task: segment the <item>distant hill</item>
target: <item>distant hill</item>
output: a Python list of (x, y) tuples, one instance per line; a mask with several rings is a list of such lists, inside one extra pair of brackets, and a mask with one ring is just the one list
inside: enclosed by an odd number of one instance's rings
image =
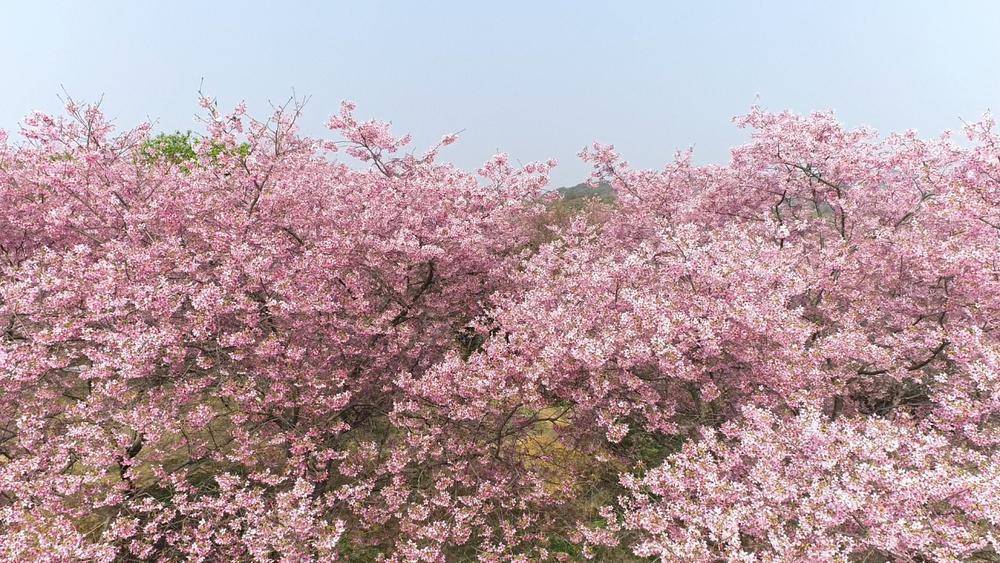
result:
[(610, 202), (615, 200), (615, 193), (612, 187), (605, 182), (601, 182), (598, 186), (594, 187), (587, 183), (581, 183), (573, 186), (558, 188), (558, 192), (563, 196), (565, 201), (571, 201), (581, 199), (589, 199), (593, 198), (605, 202)]

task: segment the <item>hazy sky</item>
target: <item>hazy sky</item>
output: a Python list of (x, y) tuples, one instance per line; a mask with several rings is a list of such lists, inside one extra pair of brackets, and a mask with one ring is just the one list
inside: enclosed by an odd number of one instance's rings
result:
[(554, 176), (560, 186), (582, 180), (588, 172), (575, 156), (582, 146), (596, 139), (614, 143), (635, 165), (659, 167), (678, 149), (694, 145), (698, 161), (725, 161), (729, 147), (744, 138), (729, 120), (756, 102), (769, 109), (834, 109), (848, 125), (869, 124), (883, 131), (913, 128), (931, 136), (1000, 105), (1000, 2), (833, 1), (715, 2), (458, 1), (338, 2), (171, 1), (167, 2), (34, 2), (5, 2), (0, 12), (0, 128), (11, 130), (31, 109), (56, 110), (62, 85), (77, 99), (93, 100), (105, 94), (104, 109), (122, 126), (153, 118), (161, 130), (193, 129), (199, 83), (226, 106), (244, 99), (253, 113), (266, 114), (269, 100), (282, 101), (293, 92), (311, 96), (303, 127), (308, 134), (324, 134), (323, 123), (344, 98), (357, 101), (362, 116), (391, 120), (397, 130), (413, 132), (418, 147), (463, 128), (462, 141), (446, 150), (446, 157), (465, 167), (474, 167), (500, 148), (522, 162), (557, 157), (561, 163)]

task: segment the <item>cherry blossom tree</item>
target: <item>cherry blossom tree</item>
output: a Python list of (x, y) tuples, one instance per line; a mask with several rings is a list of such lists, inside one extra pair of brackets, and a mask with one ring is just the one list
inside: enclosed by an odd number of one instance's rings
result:
[[(0, 242), (4, 260), (2, 279), (3, 461), (0, 465), (5, 558), (61, 557), (109, 560), (124, 554), (143, 559), (233, 556), (315, 558), (376, 547), (408, 559), (495, 529), (495, 498), (455, 467), (464, 455), (432, 430), (407, 431), (407, 419), (389, 419), (399, 405), (402, 378), (419, 377), (469, 338), (468, 330), (490, 293), (506, 285), (526, 244), (549, 163), (515, 168), (500, 154), (474, 176), (435, 161), (437, 147), (422, 155), (400, 154), (408, 139), (392, 137), (385, 123), (357, 121), (349, 104), (329, 123), (345, 140), (324, 143), (296, 135), (297, 105), (282, 107), (266, 123), (249, 119), (241, 107), (224, 116), (206, 99), (206, 132), (190, 161), (149, 158), (149, 126), (115, 135), (96, 108), (70, 105), (67, 117), (30, 116), (22, 133), (24, 143), (2, 149)], [(342, 151), (366, 165), (359, 169), (326, 158), (324, 152)]]

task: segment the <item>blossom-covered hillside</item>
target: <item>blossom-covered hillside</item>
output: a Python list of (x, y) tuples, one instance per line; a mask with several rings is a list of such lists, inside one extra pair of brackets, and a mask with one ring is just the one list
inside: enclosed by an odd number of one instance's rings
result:
[(1000, 140), (990, 117), (965, 127), (966, 141), (844, 129), (831, 115), (752, 112), (736, 121), (753, 135), (724, 165), (696, 166), (685, 153), (658, 170), (634, 170), (611, 146), (596, 144), (581, 154), (614, 195), (562, 208), (546, 183), (553, 161), (515, 166), (501, 153), (473, 172), (443, 162), (441, 152), (456, 136), (422, 152), (381, 122), (358, 120), (350, 103), (329, 121), (332, 139), (310, 139), (296, 132), (301, 108), (292, 102), (263, 122), (203, 99), (204, 129), (191, 135), (153, 135), (148, 125), (116, 131), (96, 107), (69, 104), (65, 116), (31, 115), (20, 134), (0, 134), (0, 561), (252, 560), (447, 561), (629, 561), (993, 561), (1000, 557)]

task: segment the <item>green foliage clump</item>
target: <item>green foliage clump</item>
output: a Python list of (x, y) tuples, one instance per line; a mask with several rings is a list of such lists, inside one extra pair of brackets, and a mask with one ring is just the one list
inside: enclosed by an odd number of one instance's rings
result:
[[(190, 171), (188, 164), (198, 159), (196, 149), (201, 140), (193, 136), (190, 131), (183, 133), (178, 131), (173, 133), (162, 133), (144, 142), (139, 149), (142, 160), (148, 163), (166, 163), (180, 166), (183, 171)], [(249, 156), (251, 149), (249, 143), (244, 142), (231, 149), (222, 143), (212, 141), (208, 149), (207, 153), (214, 164), (221, 155), (231, 155), (243, 159)]]
[(250, 152), (250, 145), (244, 142), (238, 145), (233, 149), (228, 149), (223, 143), (213, 142), (210, 147), (208, 153), (214, 162), (219, 156), (226, 154), (236, 156), (240, 158), (246, 158)]
[(178, 132), (168, 134), (162, 133), (144, 142), (140, 149), (140, 155), (148, 163), (163, 162), (173, 164), (180, 164), (194, 160), (197, 156), (194, 146), (195, 142), (190, 131), (184, 133)]

